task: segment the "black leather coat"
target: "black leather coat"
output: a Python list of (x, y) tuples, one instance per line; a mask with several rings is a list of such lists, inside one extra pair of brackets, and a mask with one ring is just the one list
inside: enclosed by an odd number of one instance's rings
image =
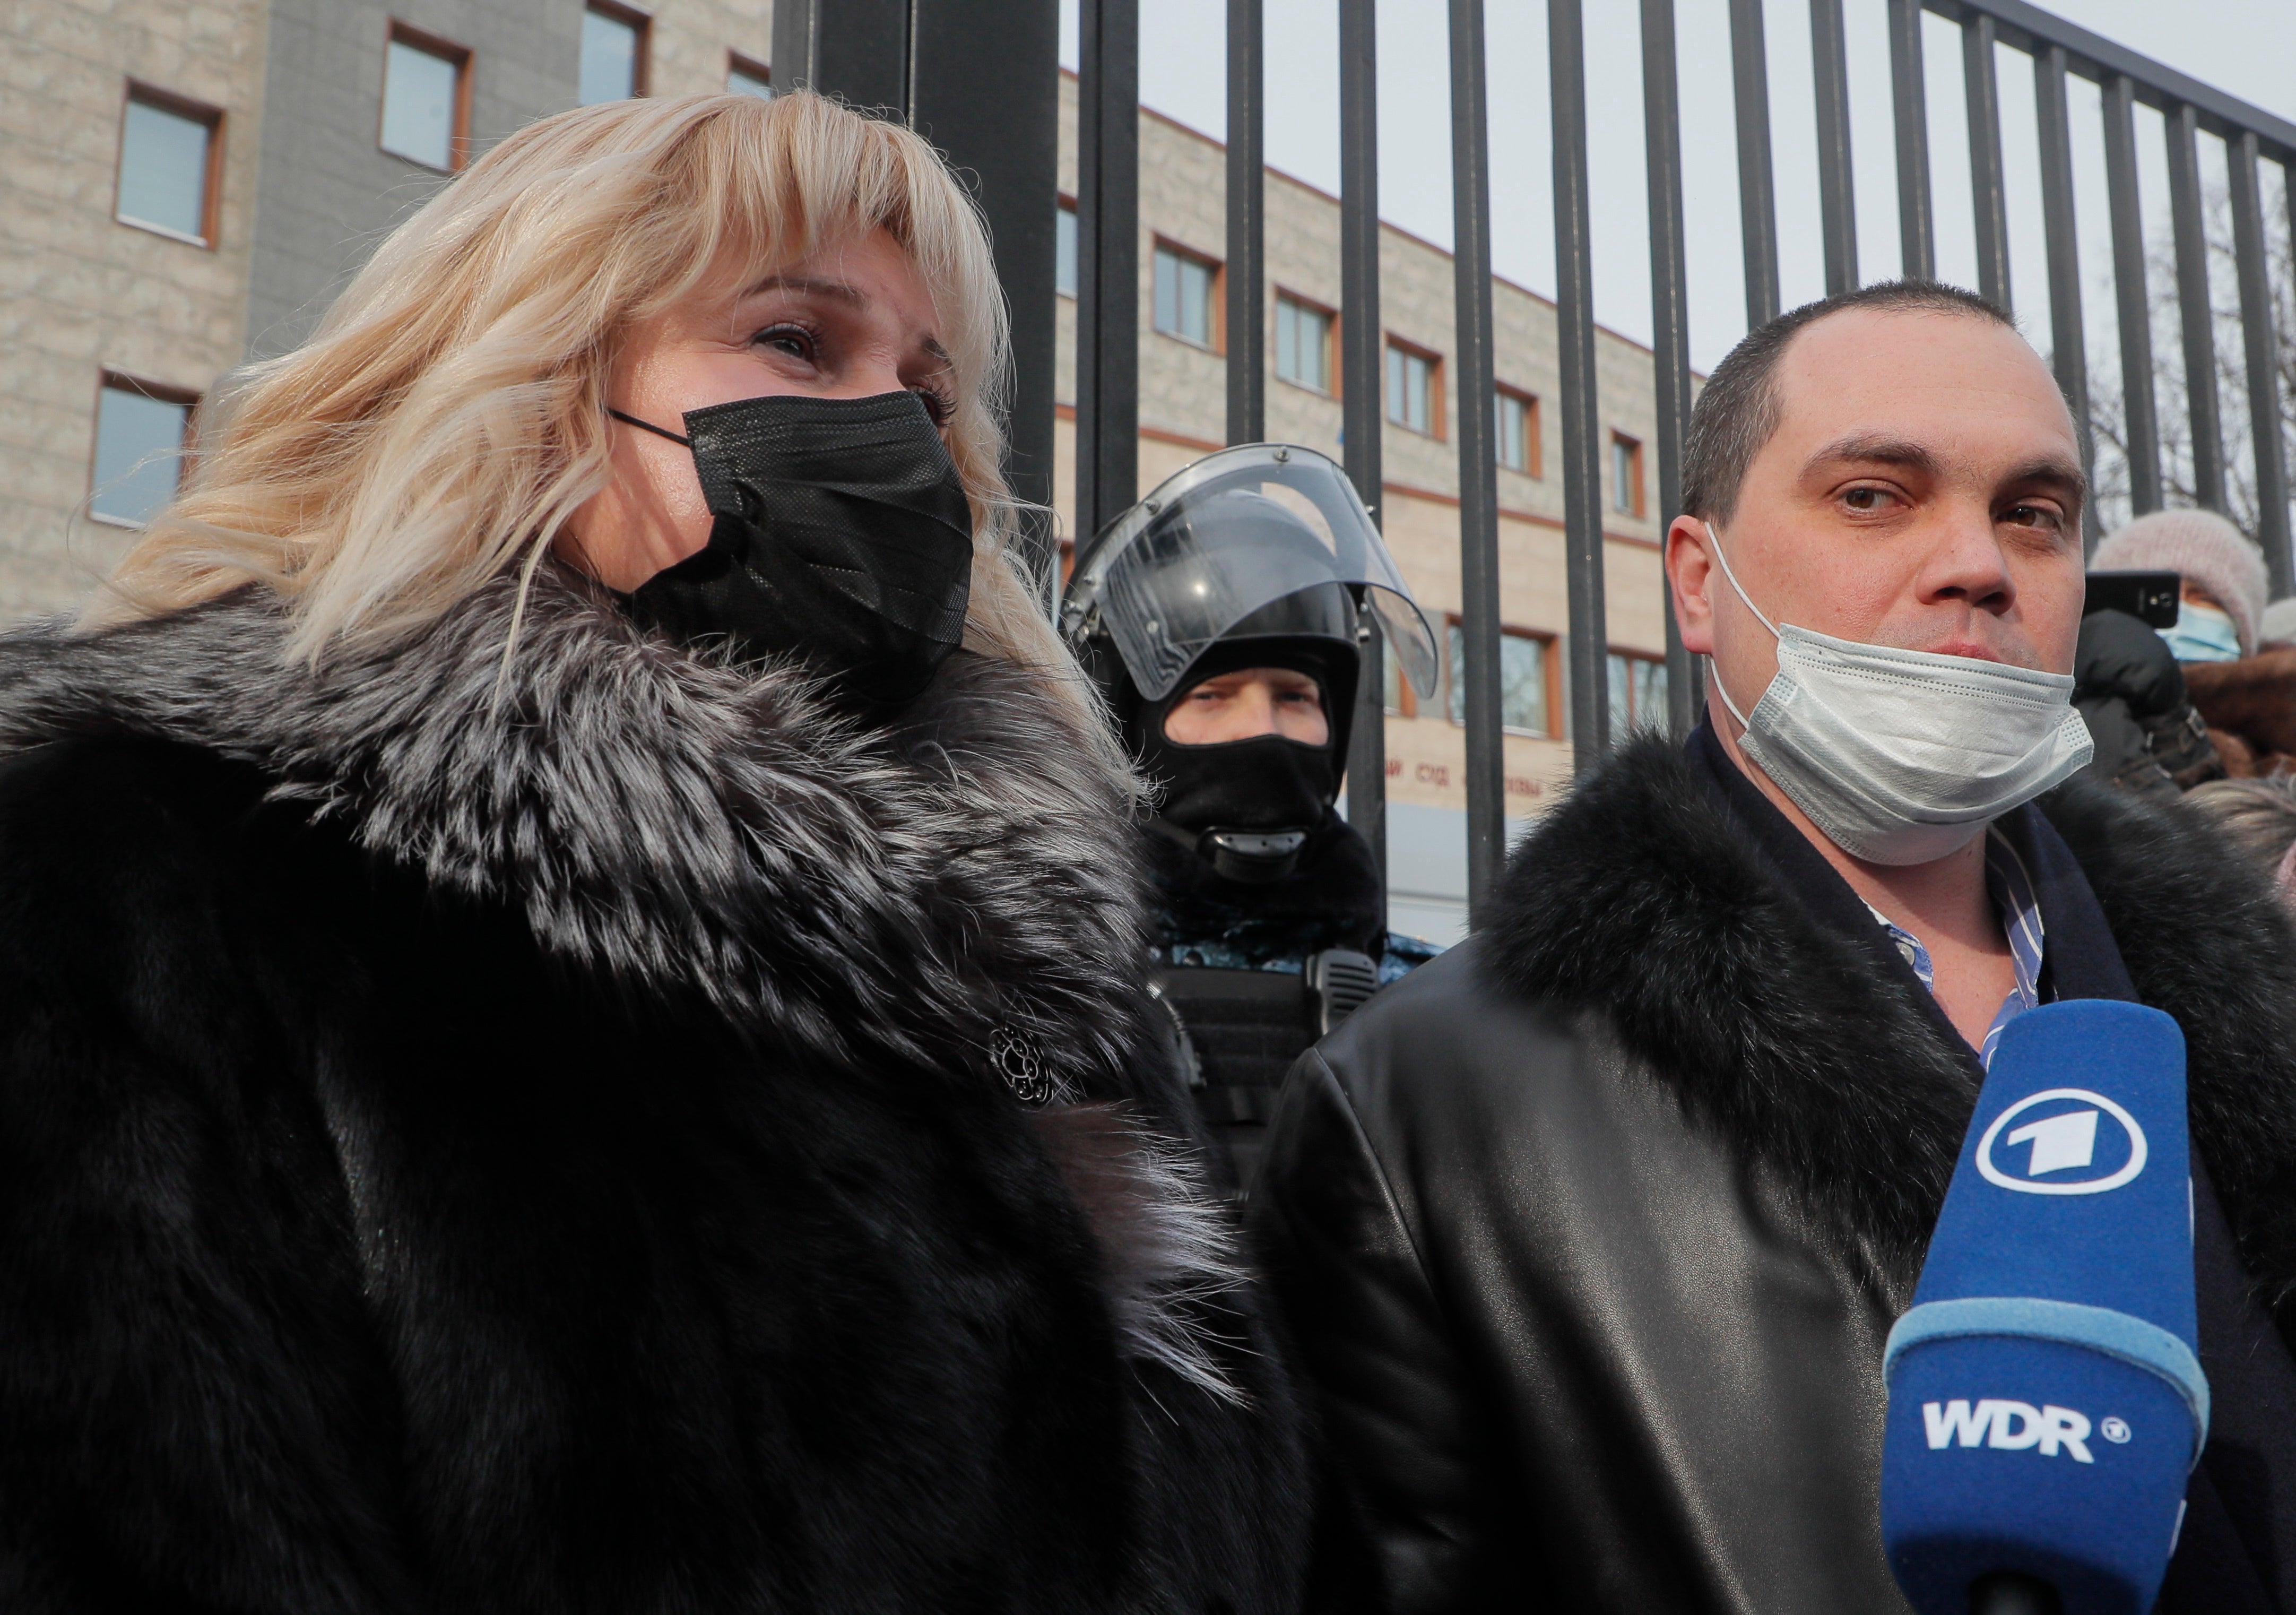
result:
[[(1280, 1105), (1255, 1218), (1295, 1336), (1322, 1390), (1332, 1475), (1319, 1537), (1316, 1607), (1422, 1612), (1545, 1609), (1824, 1615), (1905, 1609), (1881, 1554), (1877, 1512), (1883, 1340), (1910, 1294), (1981, 1076), (1972, 1054), (1846, 885), (1704, 737), (1685, 755), (1653, 740), (1623, 752), (1560, 807), (1513, 861), (1496, 924), (1371, 1004), (1295, 1070)], [(2200, 1196), (2201, 1354), (2217, 1395), (2215, 1420), (2162, 1608), (2218, 1611), (2296, 1609), (2296, 1371), (2263, 1303), (2296, 1282), (2296, 936), (2251, 874), (2187, 817), (2079, 785), (2006, 823), (2037, 871), (2055, 996), (2134, 996), (2176, 1013), (2187, 1035)]]

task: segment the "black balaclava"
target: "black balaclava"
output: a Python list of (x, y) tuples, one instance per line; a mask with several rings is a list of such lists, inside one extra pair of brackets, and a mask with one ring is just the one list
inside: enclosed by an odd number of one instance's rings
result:
[[(1306, 837), (1326, 818), (1344, 770), (1345, 708), (1355, 697), (1354, 652), (1324, 639), (1306, 636), (1253, 637), (1220, 641), (1199, 658), (1178, 686), (1161, 701), (1140, 701), (1125, 722), (1136, 757), (1160, 791), (1156, 827), (1166, 837), (1193, 847), (1224, 878), (1250, 884), (1278, 881), (1296, 868)], [(1163, 728), (1168, 713), (1204, 680), (1259, 666), (1283, 668), (1312, 676), (1322, 692), (1328, 734), (1323, 745), (1308, 745), (1275, 734), (1196, 746), (1171, 741)]]
[(961, 478), (920, 398), (901, 390), (858, 399), (783, 396), (741, 400), (685, 413), (685, 438), (615, 410), (615, 417), (690, 447), (714, 525), (708, 545), (622, 597), (633, 619), (685, 640), (724, 639), (748, 659), (794, 654), (829, 677), (832, 690), (865, 710), (896, 707), (915, 697), (963, 637), (972, 564), (972, 514)]

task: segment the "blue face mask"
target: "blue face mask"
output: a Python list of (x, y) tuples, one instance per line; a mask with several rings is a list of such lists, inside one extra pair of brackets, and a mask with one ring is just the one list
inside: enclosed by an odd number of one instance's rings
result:
[(2159, 631), (2178, 662), (2217, 662), (2236, 660), (2242, 656), (2236, 629), (2227, 613), (2215, 608), (2186, 603), (2181, 606), (2177, 624)]

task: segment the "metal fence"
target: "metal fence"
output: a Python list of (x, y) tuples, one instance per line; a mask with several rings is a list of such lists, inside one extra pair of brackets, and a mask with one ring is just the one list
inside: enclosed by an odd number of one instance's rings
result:
[[(2163, 481), (2133, 109), (2141, 102), (2164, 114), (2194, 495), (2221, 509), (2227, 482), (2197, 141), (2205, 133), (2226, 143), (2259, 524), (2276, 596), (2294, 594), (2278, 360), (2259, 163), (2296, 167), (2296, 127), (2019, 0), (1887, 0), (1903, 275), (1933, 276), (1936, 243), (1923, 40), (1925, 11), (1961, 28), (1980, 291), (2005, 304), (2011, 289), (1997, 46), (2029, 54), (2035, 76), (2054, 365), (2093, 465), (2067, 76), (2100, 86), (2131, 503), (2138, 513), (2161, 507)], [(1080, 0), (1076, 525), (1094, 531), (1137, 498), (1139, 0)], [(1569, 735), (1581, 770), (1610, 745), (1582, 0), (1547, 0), (1568, 619)], [(1728, 5), (1748, 323), (1780, 313), (1780, 271), (1762, 0), (1641, 0), (1660, 505), (1678, 509), (1682, 443), (1691, 399), (1675, 17), (1678, 4)], [(1493, 420), (1488, 408), (1460, 407), (1454, 436), (1459, 458), (1465, 739), (1470, 911), (1479, 918), (1504, 858), (1498, 517)], [(1262, 0), (1227, 0), (1227, 438), (1255, 441), (1265, 429)], [(908, 18), (905, 84), (913, 120), (938, 79), (999, 61), (998, 92), (974, 161), (960, 124), (927, 131), (980, 174), (985, 201), (1051, 211), (1039, 155), (1029, 170), (1033, 198), (998, 197), (1016, 107), (1008, 30), (1025, 14), (1039, 41), (1051, 0), (853, 0), (854, 8)], [(1488, 399), (1495, 387), (1483, 0), (1449, 0), (1458, 398)], [(1375, 0), (1339, 0), (1342, 375), (1381, 374)], [(1810, 0), (1824, 284), (1830, 292), (1859, 285), (1843, 0)], [(1349, 817), (1382, 848), (1385, 765), (1381, 678), (1365, 679), (1349, 773)], [(1358, 384), (1343, 389), (1344, 465), (1368, 506), (1382, 505), (1381, 389)], [(1050, 254), (999, 242), (1000, 264), (1023, 332), (1050, 331)], [(1050, 341), (1024, 348), (1021, 408), (1047, 416), (1014, 423), (1027, 444), (1048, 441)], [(1669, 616), (1670, 721), (1685, 729), (1702, 709), (1700, 681)], [(926, 20), (961, 13), (944, 62), (925, 51)], [(810, 0), (808, 15), (833, 19), (842, 8)]]

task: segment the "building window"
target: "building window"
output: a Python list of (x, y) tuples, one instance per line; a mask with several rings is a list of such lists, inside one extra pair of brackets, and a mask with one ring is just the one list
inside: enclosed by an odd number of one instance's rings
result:
[(1642, 453), (1640, 442), (1615, 432), (1612, 438), (1612, 507), (1619, 513), (1639, 517), (1644, 515), (1645, 505), (1643, 489)]
[(1215, 294), (1218, 277), (1218, 264), (1160, 242), (1155, 248), (1153, 266), (1155, 330), (1206, 348), (1216, 348)]
[(1399, 657), (1382, 644), (1383, 685), (1383, 705), (1386, 715), (1405, 717), (1415, 717), (1417, 714), (1417, 696), (1408, 681), (1404, 676)]
[(1495, 396), (1495, 428), (1496, 463), (1503, 468), (1533, 477), (1541, 476), (1538, 408), (1536, 398), (1502, 386)]
[(579, 104), (589, 105), (645, 94), (648, 20), (644, 13), (603, 0), (593, 0), (584, 12), (579, 71)]
[(1281, 292), (1275, 299), (1275, 373), (1279, 379), (1327, 395), (1333, 393), (1333, 339), (1336, 320), (1332, 312)]
[(442, 172), (455, 172), (467, 160), (470, 101), (470, 51), (393, 21), (389, 33), (379, 144), (383, 152)]
[[(1537, 736), (1551, 735), (1547, 672), (1549, 639), (1509, 627), (1502, 631), (1500, 644), (1500, 701), (1502, 727), (1508, 732)], [(1454, 619), (1448, 629), (1449, 713), (1452, 723), (1465, 723), (1464, 627)]]
[(735, 53), (730, 53), (726, 86), (728, 93), (750, 95), (762, 99), (772, 99), (774, 93), (768, 66)]
[(1057, 199), (1055, 250), (1055, 291), (1073, 299), (1078, 293), (1078, 242), (1076, 205), (1073, 200), (1064, 196)]
[(1414, 431), (1431, 436), (1440, 436), (1440, 423), (1437, 417), (1437, 378), (1439, 361), (1432, 355), (1390, 340), (1386, 355), (1386, 419)]
[(95, 520), (112, 525), (141, 528), (173, 498), (180, 481), (197, 395), (105, 372), (99, 395), (89, 512)]
[(216, 210), (220, 187), (221, 110), (130, 82), (124, 108), (114, 216), (121, 222), (195, 245), (212, 246), (216, 233)]
[(1610, 727), (1614, 742), (1638, 729), (1663, 728), (1669, 720), (1667, 668), (1663, 660), (1639, 653), (1611, 651), (1608, 657)]

